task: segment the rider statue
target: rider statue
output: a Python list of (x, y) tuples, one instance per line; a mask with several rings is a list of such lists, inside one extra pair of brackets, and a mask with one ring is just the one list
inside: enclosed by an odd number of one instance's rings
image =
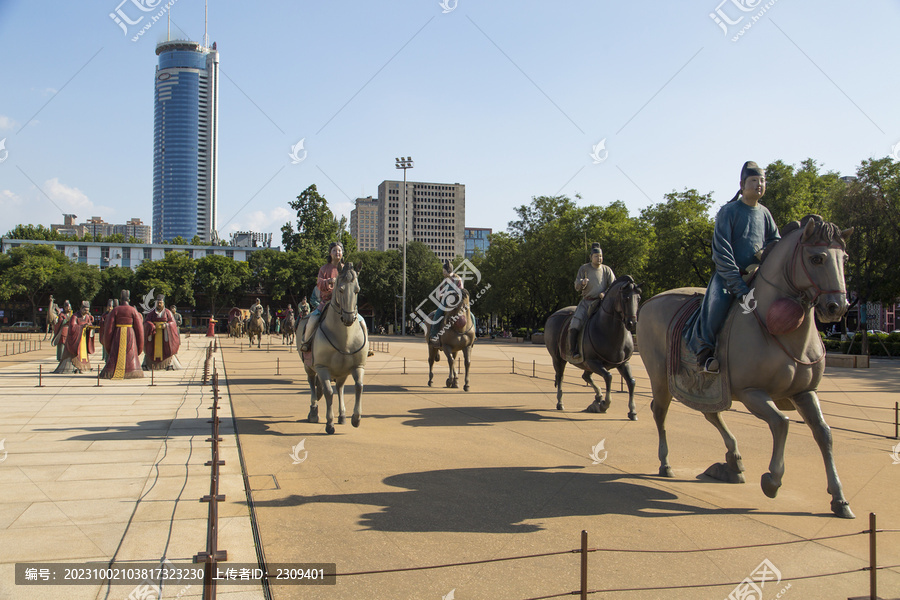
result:
[(305, 295), (298, 306), (298, 313), (300, 318), (303, 318), (308, 315), (311, 311), (310, 305)]
[(327, 306), (331, 299), (337, 278), (343, 267), (343, 245), (339, 242), (332, 242), (329, 251), (330, 255), (329, 262), (322, 266), (319, 271), (316, 286), (320, 295), (320, 302), (310, 316), (303, 334), (300, 350), (304, 352), (309, 352), (321, 314)]
[(462, 301), (463, 282), (460, 276), (454, 272), (449, 260), (445, 260), (442, 269), (443, 279), (438, 291), (439, 306), (434, 314), (433, 320), (429, 334), (429, 340), (431, 345), (436, 348), (441, 348), (440, 335), (443, 322), (443, 318), (448, 309), (455, 308), (458, 303)]
[(715, 355), (717, 336), (725, 321), (734, 298), (740, 298), (752, 293), (744, 278), (752, 273), (758, 266), (764, 249), (780, 239), (779, 231), (769, 210), (758, 202), (765, 192), (765, 171), (754, 162), (748, 161), (742, 167), (740, 179), (740, 189), (735, 195), (717, 214), (712, 242), (712, 254), (715, 265), (715, 271), (709, 283), (700, 311), (696, 312), (687, 323), (683, 334), (689, 349), (696, 354), (698, 367), (704, 372), (716, 374), (719, 370), (719, 363)]
[(600, 301), (615, 280), (615, 275), (610, 267), (602, 264), (603, 254), (599, 242), (593, 242), (591, 249), (591, 262), (584, 264), (579, 268), (574, 284), (576, 290), (582, 294), (582, 298), (577, 307), (571, 322), (568, 335), (568, 342), (573, 362), (580, 363), (583, 359), (580, 352), (579, 343), (579, 334), (587, 320), (592, 303)]

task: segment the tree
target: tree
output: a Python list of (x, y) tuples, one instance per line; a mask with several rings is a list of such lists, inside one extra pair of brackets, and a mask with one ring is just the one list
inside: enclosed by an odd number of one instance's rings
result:
[(802, 162), (799, 169), (778, 160), (766, 166), (766, 192), (761, 201), (771, 212), (776, 223), (780, 228), (792, 221), (800, 219), (808, 214), (818, 214), (827, 220), (831, 219), (830, 209), (831, 199), (837, 188), (844, 186), (837, 173), (829, 172), (821, 175), (814, 159), (809, 158)]
[(249, 254), (248, 260), (250, 272), (250, 277), (248, 283), (248, 292), (272, 296), (275, 282), (276, 266), (277, 260), (280, 252), (270, 248), (255, 251)]
[(103, 306), (110, 299), (118, 299), (122, 289), (132, 289), (135, 279), (135, 273), (128, 267), (113, 266), (100, 272), (100, 286), (95, 297)]
[(101, 287), (101, 271), (95, 266), (84, 263), (66, 261), (68, 262), (51, 278), (51, 288), (55, 297), (59, 300), (58, 304), (67, 299), (71, 302), (73, 309), (78, 311), (81, 301), (93, 301)]
[(396, 296), (402, 287), (402, 257), (400, 252), (396, 250), (372, 251), (360, 252), (353, 256), (354, 265), (359, 269), (360, 289), (360, 302), (368, 302), (374, 309), (376, 323), (382, 323), (386, 321), (393, 321), (395, 308), (399, 306)]
[(53, 247), (45, 244), (26, 244), (10, 249), (8, 253), (0, 255), (0, 300), (6, 301), (15, 295), (24, 298), (32, 304), (32, 321), (37, 323), (38, 303), (45, 294), (52, 293), (52, 283), (56, 275), (69, 264), (68, 259)]
[(272, 297), (277, 300), (284, 298), (290, 298), (290, 303), (296, 305), (303, 296), (309, 297), (316, 283), (319, 269), (326, 259), (308, 249), (297, 249), (287, 252), (279, 253), (273, 265), (274, 273), (274, 279), (272, 287)]
[(709, 193), (701, 195), (694, 188), (680, 193), (672, 192), (666, 195), (666, 202), (646, 208), (641, 212), (641, 218), (653, 232), (649, 255), (654, 258), (647, 263), (647, 279), (643, 296), (648, 297), (669, 289), (689, 286), (706, 287), (713, 272), (713, 262), (711, 256), (711, 244), (714, 228), (714, 220), (707, 214), (714, 201)]
[[(843, 228), (854, 227), (853, 233), (847, 242), (848, 260), (845, 273), (847, 288), (858, 295), (860, 310), (860, 331), (868, 330), (866, 308), (868, 302), (894, 303), (900, 295), (900, 279), (894, 270), (900, 261), (900, 164), (887, 157), (880, 159), (864, 160), (857, 169), (856, 180), (845, 184), (834, 193), (833, 206), (833, 219)], [(863, 353), (867, 352), (867, 336), (863, 335)]]
[(179, 235), (172, 239), (169, 243), (173, 245), (189, 245), (189, 242), (183, 237)]
[(336, 219), (328, 207), (327, 200), (317, 192), (316, 184), (312, 184), (307, 188), (293, 201), (289, 202), (289, 206), (297, 212), (296, 233), (290, 222), (285, 223), (281, 228), (283, 245), (286, 251), (301, 249), (307, 250), (319, 256), (327, 257), (330, 243), (337, 241), (342, 241), (346, 254), (355, 249), (355, 242), (346, 230), (346, 218)]
[(232, 296), (235, 291), (243, 288), (250, 277), (250, 268), (247, 262), (238, 261), (219, 255), (208, 255), (196, 261), (196, 282), (198, 289), (204, 292), (209, 300), (212, 315), (216, 315), (216, 310), (221, 301), (226, 304), (234, 300)]
[(131, 291), (133, 300), (137, 301), (136, 294), (142, 297), (152, 289), (155, 294), (165, 294), (169, 303), (195, 305), (194, 290), (194, 260), (185, 252), (172, 251), (166, 253), (162, 261), (144, 261), (137, 268), (134, 278), (134, 287)]
[(56, 231), (47, 228), (42, 225), (25, 225), (19, 224), (7, 233), (5, 237), (14, 239), (29, 240), (62, 241), (75, 239), (74, 237), (63, 235)]

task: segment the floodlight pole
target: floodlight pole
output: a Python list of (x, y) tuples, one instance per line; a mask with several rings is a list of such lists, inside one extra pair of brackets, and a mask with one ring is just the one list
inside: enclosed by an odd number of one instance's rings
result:
[(401, 335), (406, 336), (406, 302), (407, 262), (406, 254), (407, 236), (406, 208), (407, 200), (407, 168), (414, 168), (414, 163), (411, 157), (402, 158), (395, 158), (396, 163), (395, 168), (404, 170), (402, 209), (402, 215), (401, 219), (403, 232), (402, 237), (403, 268), (402, 277), (402, 301), (401, 324)]

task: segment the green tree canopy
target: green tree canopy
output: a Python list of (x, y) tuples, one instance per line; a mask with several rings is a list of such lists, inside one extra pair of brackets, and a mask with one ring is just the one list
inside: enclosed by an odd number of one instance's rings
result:
[(92, 303), (101, 287), (101, 273), (98, 267), (84, 263), (68, 261), (51, 279), (51, 288), (60, 305), (65, 300), (69, 300), (76, 313), (80, 308), (81, 302), (86, 300)]
[(234, 293), (244, 288), (250, 277), (250, 268), (247, 262), (238, 261), (219, 255), (208, 255), (196, 261), (196, 282), (198, 289), (205, 293), (210, 303), (211, 314), (215, 315), (220, 306), (235, 302)]
[(766, 192), (761, 201), (769, 210), (780, 229), (790, 221), (798, 220), (808, 214), (819, 214), (828, 221), (831, 217), (831, 199), (836, 189), (844, 185), (837, 174), (832, 172), (820, 174), (818, 166), (813, 159), (805, 159), (797, 169), (778, 160), (766, 166)]
[(282, 241), (285, 251), (303, 249), (327, 258), (329, 245), (336, 241), (341, 241), (344, 247), (345, 255), (350, 253), (356, 249), (355, 241), (347, 230), (346, 217), (337, 219), (329, 208), (326, 198), (319, 194), (315, 184), (311, 184), (295, 200), (287, 203), (297, 213), (296, 231), (289, 221), (282, 226)]
[(70, 264), (66, 257), (52, 246), (43, 244), (25, 244), (10, 249), (8, 253), (0, 255), (0, 300), (8, 300), (14, 296), (22, 297), (32, 304), (32, 320), (37, 324), (38, 303), (44, 295), (53, 292), (52, 285), (57, 275)]

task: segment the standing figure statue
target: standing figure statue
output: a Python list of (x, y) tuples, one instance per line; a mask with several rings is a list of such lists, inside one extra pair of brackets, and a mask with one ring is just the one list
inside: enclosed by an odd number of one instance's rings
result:
[(104, 314), (100, 316), (99, 320), (100, 336), (102, 352), (102, 358), (105, 363), (108, 359), (108, 354), (105, 347), (102, 344), (102, 332), (105, 322), (111, 318), (112, 310), (118, 306), (118, 300), (113, 299), (109, 299), (105, 308)]
[[(585, 264), (580, 267), (575, 280), (575, 289), (582, 294), (582, 298), (578, 305), (572, 318), (567, 340), (573, 363), (578, 364), (583, 360), (579, 335), (590, 314), (599, 307), (599, 303), (616, 278), (611, 268), (602, 264), (603, 254), (599, 242), (593, 242), (591, 249), (591, 262)], [(596, 301), (596, 305), (592, 311), (592, 306)]]
[(70, 333), (70, 322), (73, 314), (70, 302), (66, 300), (60, 310), (53, 328), (53, 335), (51, 339), (51, 345), (56, 346), (57, 350), (57, 359), (60, 363), (54, 372), (59, 373), (72, 373), (73, 369), (69, 360), (64, 361), (65, 347), (66, 341)]
[(320, 302), (309, 316), (302, 334), (300, 348), (301, 352), (309, 352), (311, 348), (311, 342), (314, 337), (321, 316), (327, 307), (332, 297), (336, 281), (344, 266), (343, 260), (343, 245), (339, 242), (332, 242), (329, 248), (329, 262), (320, 268), (317, 279), (317, 288), (320, 298)]
[(111, 379), (142, 378), (143, 374), (140, 364), (139, 357), (144, 346), (144, 340), (143, 319), (139, 311), (130, 305), (130, 290), (122, 290), (119, 305), (112, 310), (104, 321), (101, 331), (101, 341), (109, 356), (105, 366), (101, 372), (100, 377)]
[(70, 330), (66, 345), (66, 350), (71, 356), (72, 363), (76, 373), (88, 372), (92, 370), (90, 359), (90, 354), (95, 353), (94, 331), (98, 328), (93, 325), (94, 319), (90, 312), (90, 302), (85, 300), (82, 304), (80, 313), (73, 316), (70, 322)]
[(182, 368), (177, 356), (180, 345), (180, 336), (178, 326), (174, 316), (171, 311), (165, 308), (163, 294), (157, 294), (155, 308), (145, 316), (144, 325), (144, 335), (145, 339), (143, 368), (155, 370), (178, 370)]
[(709, 283), (700, 309), (686, 324), (683, 335), (688, 347), (697, 357), (697, 364), (705, 373), (718, 373), (719, 361), (715, 355), (717, 337), (723, 325), (735, 298), (747, 298), (751, 291), (744, 278), (753, 272), (759, 266), (763, 250), (780, 239), (779, 231), (769, 210), (758, 202), (765, 193), (765, 172), (754, 161), (748, 161), (742, 167), (740, 179), (740, 190), (717, 214), (712, 244), (712, 253), (715, 264), (715, 271)]
[(215, 337), (215, 324), (218, 322), (215, 320), (213, 315), (211, 315), (209, 321), (206, 337)]
[(183, 326), (183, 318), (181, 314), (177, 312), (176, 304), (172, 304), (169, 309), (173, 316), (176, 324), (179, 329)]

